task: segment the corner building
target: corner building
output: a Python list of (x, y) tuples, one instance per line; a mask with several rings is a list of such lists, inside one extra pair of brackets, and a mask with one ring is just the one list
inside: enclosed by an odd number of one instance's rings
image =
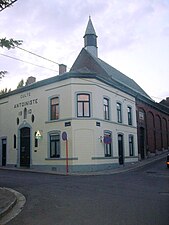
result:
[[(66, 165), (67, 161), (69, 172), (82, 171), (93, 171), (113, 168), (128, 163), (134, 162), (138, 160), (136, 110), (135, 96), (138, 92), (145, 96), (145, 98), (149, 98), (145, 92), (132, 80), (103, 61), (97, 57), (97, 37), (90, 17), (89, 19), (84, 38), (85, 45), (78, 56), (69, 72), (65, 72), (51, 78), (29, 84), (26, 86), (0, 96), (0, 165), (11, 167), (28, 167), (34, 169), (62, 172), (66, 171)], [(68, 155), (65, 153), (68, 149)], [(64, 66), (62, 65), (62, 73)]]

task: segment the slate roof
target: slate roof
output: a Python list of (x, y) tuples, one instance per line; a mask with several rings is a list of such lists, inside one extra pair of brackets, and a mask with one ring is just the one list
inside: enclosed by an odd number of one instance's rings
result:
[(116, 80), (116, 81), (125, 85), (126, 86), (127, 86), (133, 90), (134, 90), (139, 93), (149, 98), (150, 98), (144, 90), (132, 79), (122, 73), (116, 69), (105, 62), (98, 58), (98, 59), (95, 60), (104, 68), (108, 75), (112, 77), (112, 79)]
[(81, 72), (82, 68), (86, 68), (92, 72), (93, 72), (97, 73), (100, 77), (102, 77), (104, 81), (109, 82), (109, 84), (125, 92), (134, 96), (136, 96), (139, 94), (147, 98), (152, 100), (148, 94), (132, 79), (127, 76), (108, 64), (102, 60), (96, 57), (91, 54), (85, 49), (83, 48), (74, 63), (70, 71), (77, 71)]
[(83, 36), (90, 34), (94, 34), (96, 37), (96, 33), (93, 25), (91, 19), (91, 17), (89, 17), (89, 20), (86, 28), (85, 35)]
[(0, 94), (0, 99), (1, 99), (17, 94), (27, 91), (31, 91), (31, 90), (35, 89), (52, 84), (58, 82), (68, 79), (73, 78), (88, 78), (90, 76), (92, 78), (96, 78), (96, 74), (91, 72), (91, 71), (86, 68), (87, 69), (82, 69), (81, 72), (67, 72), (63, 74), (52, 77), (39, 81), (36, 82), (29, 85), (24, 86), (14, 90), (6, 93), (4, 94)]

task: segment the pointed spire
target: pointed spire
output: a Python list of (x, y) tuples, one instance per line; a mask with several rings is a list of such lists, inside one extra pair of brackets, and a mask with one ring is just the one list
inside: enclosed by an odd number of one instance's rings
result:
[(89, 15), (89, 20), (87, 26), (84, 37), (84, 45), (86, 46), (84, 46), (86, 50), (87, 50), (93, 55), (96, 57), (98, 56), (97, 49), (97, 36), (91, 20), (91, 18)]
[(85, 34), (86, 35), (92, 34), (96, 36), (96, 33), (91, 20), (91, 16), (89, 16), (89, 20), (87, 26)]

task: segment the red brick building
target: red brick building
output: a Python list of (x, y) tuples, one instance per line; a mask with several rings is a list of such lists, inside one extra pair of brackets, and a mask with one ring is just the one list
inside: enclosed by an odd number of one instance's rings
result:
[(140, 96), (136, 98), (137, 113), (137, 118), (138, 140), (138, 150), (140, 158), (140, 159), (144, 159), (145, 158), (151, 154), (157, 154), (158, 151), (161, 151), (169, 148), (169, 108), (163, 104), (161, 103), (157, 103), (150, 100), (146, 99), (142, 96)]

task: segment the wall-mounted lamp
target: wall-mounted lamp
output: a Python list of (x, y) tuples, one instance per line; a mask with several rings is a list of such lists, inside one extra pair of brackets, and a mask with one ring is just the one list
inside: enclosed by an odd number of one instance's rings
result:
[(104, 136), (101, 136), (98, 138), (101, 143), (103, 143), (104, 139)]

